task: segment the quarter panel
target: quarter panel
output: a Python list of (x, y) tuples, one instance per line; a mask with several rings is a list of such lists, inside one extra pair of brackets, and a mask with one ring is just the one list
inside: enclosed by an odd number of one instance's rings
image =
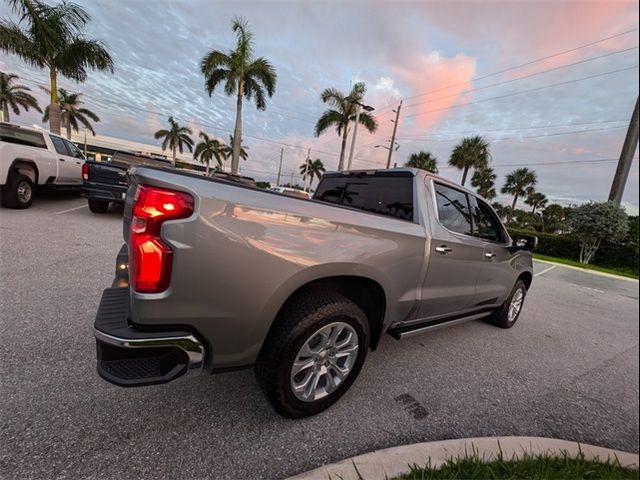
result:
[(163, 224), (162, 235), (174, 248), (173, 274), (170, 289), (159, 295), (132, 294), (134, 322), (148, 324), (175, 324), (192, 325), (209, 342), (212, 353), (207, 367), (229, 367), (253, 363), (274, 318), (288, 296), (305, 283), (330, 276), (353, 275), (372, 279), (382, 285), (387, 298), (386, 322), (405, 318), (412, 310), (419, 294), (417, 286), (421, 284), (425, 239), (424, 228), (419, 224), (237, 186), (142, 168), (136, 175), (138, 182), (176, 188), (176, 183), (196, 197), (197, 214), (188, 219)]

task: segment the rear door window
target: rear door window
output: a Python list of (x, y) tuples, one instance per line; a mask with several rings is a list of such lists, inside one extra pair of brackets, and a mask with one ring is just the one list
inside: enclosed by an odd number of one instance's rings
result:
[(413, 175), (383, 175), (376, 174), (372, 175), (352, 175), (324, 176), (314, 196), (316, 200), (350, 207), (365, 211), (388, 216), (404, 220), (413, 221)]
[(57, 153), (61, 155), (69, 156), (70, 154), (65, 144), (65, 141), (61, 138), (56, 136), (50, 135), (50, 138)]
[(435, 182), (435, 189), (439, 223), (450, 231), (467, 235), (472, 235), (472, 225), (468, 195), (463, 192), (443, 185)]
[(70, 152), (70, 155), (76, 158), (80, 159), (84, 159), (84, 157), (82, 153), (78, 148), (76, 145), (69, 141), (65, 140), (62, 141), (64, 141), (68, 151)]

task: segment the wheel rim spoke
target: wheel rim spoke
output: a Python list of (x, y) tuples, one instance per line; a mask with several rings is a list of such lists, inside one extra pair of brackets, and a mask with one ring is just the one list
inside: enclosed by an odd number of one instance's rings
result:
[(354, 327), (344, 322), (334, 322), (319, 329), (315, 332), (304, 342), (294, 360), (290, 370), (290, 382), (293, 394), (299, 399), (306, 402), (316, 401), (329, 395), (340, 387), (352, 370), (358, 355), (358, 337)]

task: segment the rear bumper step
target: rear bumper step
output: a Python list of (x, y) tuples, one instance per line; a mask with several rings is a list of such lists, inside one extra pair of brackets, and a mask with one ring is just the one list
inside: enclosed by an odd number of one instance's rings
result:
[(119, 386), (128, 387), (166, 383), (191, 372), (201, 371), (204, 365), (205, 350), (203, 345), (193, 333), (185, 330), (144, 330), (129, 324), (129, 288), (109, 288), (104, 290), (94, 325), (94, 333), (96, 340), (98, 374), (104, 379)]

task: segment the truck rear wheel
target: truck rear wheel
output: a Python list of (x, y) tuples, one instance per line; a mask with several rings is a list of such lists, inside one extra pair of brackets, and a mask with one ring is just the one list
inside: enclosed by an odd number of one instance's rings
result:
[(92, 199), (88, 199), (88, 205), (91, 212), (96, 213), (104, 213), (108, 210), (109, 202), (107, 201)]
[(308, 292), (295, 298), (284, 307), (266, 341), (255, 367), (258, 382), (275, 410), (281, 415), (290, 418), (299, 418), (314, 415), (328, 408), (343, 396), (359, 374), (367, 354), (369, 343), (369, 325), (366, 315), (357, 305), (342, 295), (330, 292)]
[(34, 196), (34, 185), (30, 178), (15, 172), (14, 174), (10, 175), (5, 186), (1, 186), (2, 189), (0, 197), (2, 205), (6, 207), (20, 209), (26, 209), (32, 204)]

